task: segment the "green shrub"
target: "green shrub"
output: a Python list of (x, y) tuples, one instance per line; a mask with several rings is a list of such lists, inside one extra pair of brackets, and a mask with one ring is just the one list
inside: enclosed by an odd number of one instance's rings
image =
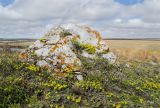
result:
[[(160, 91), (159, 87), (160, 83), (159, 81), (160, 77), (160, 65), (151, 65), (148, 61), (138, 62), (137, 61), (131, 62), (125, 62), (118, 64), (111, 65), (105, 60), (101, 58), (89, 59), (79, 56), (81, 60), (83, 65), (80, 71), (84, 77), (84, 81), (77, 81), (74, 76), (74, 74), (71, 74), (64, 78), (58, 78), (54, 76), (54, 72), (49, 72), (46, 70), (29, 63), (25, 63), (18, 59), (18, 53), (11, 53), (3, 52), (0, 56), (0, 107), (4, 108), (11, 107), (15, 108), (26, 107), (33, 107), (42, 108), (53, 107), (68, 108), (72, 107), (74, 108), (79, 107), (83, 108), (85, 107), (96, 108), (110, 107), (108, 108), (132, 107), (136, 108), (143, 107), (160, 107)], [(130, 65), (126, 68), (126, 63)]]

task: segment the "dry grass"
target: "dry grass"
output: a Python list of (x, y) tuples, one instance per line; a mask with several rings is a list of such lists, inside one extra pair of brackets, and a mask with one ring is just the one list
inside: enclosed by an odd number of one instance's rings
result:
[(154, 61), (157, 62), (155, 61), (160, 61), (160, 41), (140, 40), (107, 40), (108, 43), (110, 47), (110, 51), (111, 50), (117, 54), (120, 60), (136, 60), (134, 59), (141, 60), (145, 60), (149, 59)]
[(7, 47), (5, 46), (12, 47), (20, 47), (20, 48), (28, 46), (34, 42), (30, 41), (0, 41), (0, 47)]

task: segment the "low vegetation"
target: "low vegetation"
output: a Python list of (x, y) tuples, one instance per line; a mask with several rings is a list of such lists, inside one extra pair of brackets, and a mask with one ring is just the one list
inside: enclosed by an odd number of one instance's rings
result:
[(76, 80), (74, 73), (68, 73), (66, 77), (60, 78), (54, 75), (54, 72), (50, 73), (45, 69), (37, 67), (33, 64), (22, 62), (18, 57), (18, 53), (14, 52), (10, 53), (6, 52), (1, 52), (0, 57), (0, 107), (3, 108), (11, 107), (12, 108), (18, 108), (22, 107), (33, 108), (74, 108), (78, 107), (83, 108), (87, 107), (92, 108), (113, 108), (134, 108), (145, 107), (156, 108), (160, 107), (160, 64), (154, 62), (148, 61), (126, 61), (118, 63), (113, 65), (109, 65), (106, 60), (102, 59), (94, 59), (94, 60), (83, 58), (85, 57), (78, 57), (83, 61), (83, 66), (81, 69), (82, 74), (83, 72), (84, 80), (80, 81)]

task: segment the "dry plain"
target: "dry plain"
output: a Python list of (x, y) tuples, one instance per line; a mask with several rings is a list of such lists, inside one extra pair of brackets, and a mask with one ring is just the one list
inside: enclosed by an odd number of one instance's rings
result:
[[(112, 51), (118, 56), (120, 60), (136, 60), (134, 59), (142, 60), (151, 59), (155, 61), (160, 60), (160, 40), (113, 40), (109, 39), (109, 40), (106, 39), (107, 42), (109, 46), (111, 51)], [(16, 40), (12, 41), (0, 41), (0, 48), (25, 48), (34, 42), (36, 40), (18, 40), (14, 41)]]

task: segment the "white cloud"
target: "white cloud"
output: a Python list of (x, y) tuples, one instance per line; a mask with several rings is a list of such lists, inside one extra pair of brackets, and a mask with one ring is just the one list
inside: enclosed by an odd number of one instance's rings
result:
[(0, 38), (6, 37), (10, 38), (15, 37), (32, 37), (36, 38), (41, 36), (44, 32), (52, 26), (59, 24), (68, 23), (77, 23), (89, 25), (101, 31), (104, 36), (109, 37), (140, 37), (138, 36), (145, 37), (160, 37), (160, 0), (146, 0), (141, 4), (134, 5), (130, 6), (123, 5), (118, 3), (113, 0), (15, 0), (14, 3), (4, 7), (0, 5)]
[(122, 23), (123, 20), (118, 18), (114, 20), (114, 23)]
[(8, 8), (6, 7), (5, 9), (4, 7), (0, 5), (0, 17), (1, 21), (3, 19), (17, 19), (21, 17), (21, 15), (16, 12), (17, 11), (11, 10)]

